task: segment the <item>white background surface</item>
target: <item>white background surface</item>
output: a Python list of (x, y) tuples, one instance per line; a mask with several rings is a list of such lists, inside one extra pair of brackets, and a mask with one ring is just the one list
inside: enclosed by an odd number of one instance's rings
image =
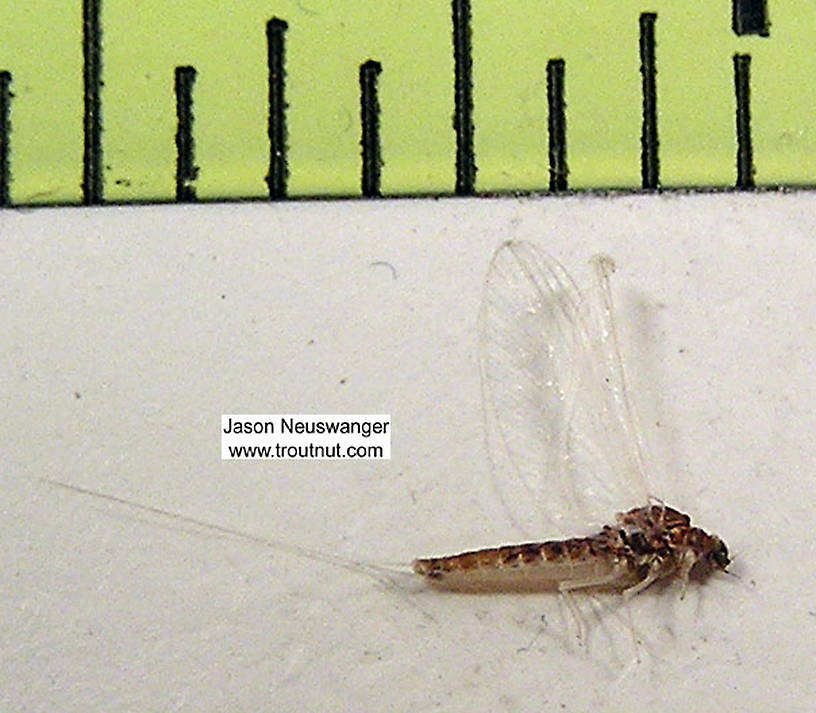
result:
[[(3, 438), (0, 611), (0, 706), (4, 711), (331, 710), (624, 710), (758, 710), (811, 710), (816, 633), (814, 554), (814, 356), (816, 352), (816, 195), (805, 194), (318, 203), (15, 211), (0, 214)], [(585, 648), (575, 644), (570, 616), (552, 595), (467, 596), (417, 591), (406, 575), (383, 581), (287, 551), (40, 482), (50, 478), (262, 537), (362, 561), (395, 562), (519, 539), (495, 494), (483, 434), (477, 359), (477, 317), (486, 266), (494, 247), (508, 238), (537, 240), (579, 277), (592, 254), (604, 250), (618, 262), (615, 285), (627, 362), (652, 459), (656, 492), (726, 540), (735, 558), (732, 577), (720, 575), (679, 601), (677, 587), (644, 593), (631, 608), (642, 641), (637, 662), (628, 625), (608, 601), (581, 603), (591, 632)], [(393, 423), (392, 460), (379, 462), (221, 462), (219, 416), (226, 413), (391, 413)]]

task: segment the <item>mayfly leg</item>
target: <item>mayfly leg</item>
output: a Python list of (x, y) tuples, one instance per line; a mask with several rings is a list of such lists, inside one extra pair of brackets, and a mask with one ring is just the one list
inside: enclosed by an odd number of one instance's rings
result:
[[(559, 590), (559, 595), (567, 607), (576, 627), (576, 638), (580, 646), (588, 646), (586, 635), (587, 627), (585, 619), (578, 604), (575, 600), (574, 594), (579, 588)], [(639, 650), (642, 643), (634, 623), (628, 599), (624, 599), (624, 604), (627, 613), (626, 620), (631, 637), (636, 662), (640, 665), (641, 659)], [(589, 596), (597, 605), (605, 609), (609, 606), (605, 603), (595, 594), (590, 592)]]
[(584, 620), (579, 608), (574, 598), (574, 592), (584, 590), (591, 590), (601, 588), (612, 585), (620, 579), (621, 573), (613, 569), (610, 573), (603, 576), (584, 580), (569, 580), (561, 582), (558, 587), (558, 591), (575, 619), (578, 631), (578, 638), (583, 644), (584, 638)]
[(630, 603), (628, 598), (624, 598), (624, 604), (627, 614), (627, 619), (632, 639), (633, 648), (635, 652), (636, 662), (640, 665), (641, 660), (639, 651), (641, 642), (634, 625), (634, 621), (632, 615)]
[(572, 590), (567, 589), (563, 590), (559, 589), (559, 596), (564, 602), (570, 612), (576, 627), (577, 633), (576, 637), (582, 646), (585, 640), (584, 635), (585, 623), (583, 617), (574, 597)]

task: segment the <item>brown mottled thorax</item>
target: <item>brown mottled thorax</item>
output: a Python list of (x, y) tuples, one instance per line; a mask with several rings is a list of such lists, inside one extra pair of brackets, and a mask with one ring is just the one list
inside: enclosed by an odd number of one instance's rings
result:
[(683, 591), (693, 570), (704, 576), (715, 570), (725, 570), (729, 563), (727, 547), (719, 538), (691, 525), (688, 515), (664, 505), (649, 505), (618, 514), (615, 525), (607, 525), (594, 536), (499, 547), (472, 551), (445, 557), (417, 559), (413, 570), (440, 588), (465, 591), (499, 591), (504, 590), (535, 591), (553, 589), (563, 592), (580, 589), (609, 589), (621, 591), (630, 596), (644, 589), (656, 580), (674, 575), (682, 579)]

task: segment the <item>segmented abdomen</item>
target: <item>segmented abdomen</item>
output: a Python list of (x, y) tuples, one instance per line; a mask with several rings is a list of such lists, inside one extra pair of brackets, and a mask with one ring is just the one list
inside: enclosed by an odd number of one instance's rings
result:
[(433, 586), (454, 591), (544, 591), (554, 589), (565, 583), (597, 581), (612, 576), (621, 562), (602, 537), (590, 537), (487, 548), (444, 557), (418, 559), (413, 562), (413, 570), (427, 579)]

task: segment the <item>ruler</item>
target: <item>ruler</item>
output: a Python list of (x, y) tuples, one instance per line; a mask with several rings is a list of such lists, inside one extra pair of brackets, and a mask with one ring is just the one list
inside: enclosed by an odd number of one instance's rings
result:
[(487, 0), (384, 0), (374, 3), (307, 0), (223, 3), (194, 0), (131, 3), (124, 0), (57, 0), (47, 4), (6, 3), (0, 25), (0, 204), (7, 205), (132, 203), (320, 197), (496, 194), (506, 192), (804, 186), (816, 183), (816, 55), (810, 35), (816, 16), (813, 3), (764, 0), (630, 2), (626, 0), (491, 2)]

